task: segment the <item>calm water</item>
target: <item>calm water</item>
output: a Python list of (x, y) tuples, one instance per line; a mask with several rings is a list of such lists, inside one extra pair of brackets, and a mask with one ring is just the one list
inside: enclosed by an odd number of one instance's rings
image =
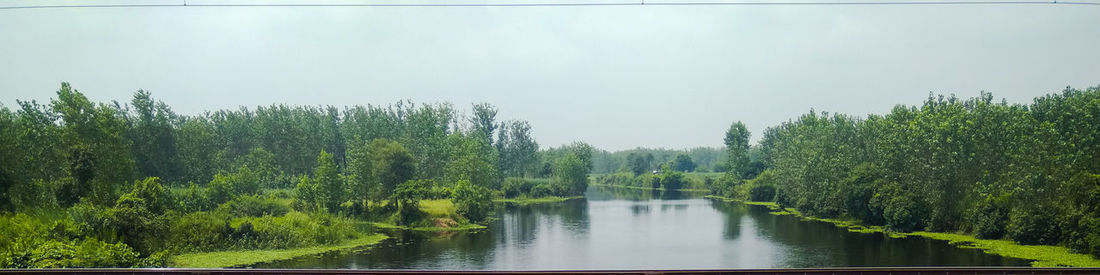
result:
[(770, 215), (764, 207), (711, 201), (689, 193), (648, 191), (605, 187), (591, 187), (585, 200), (576, 200), (561, 204), (505, 208), (498, 212), (498, 220), (482, 232), (445, 235), (412, 233), (401, 233), (377, 247), (368, 251), (310, 257), (256, 266), (262, 268), (435, 269), (547, 270), (552, 269), (668, 269), (854, 266), (980, 266), (1027, 265), (1025, 261), (985, 254), (976, 250), (956, 248), (944, 242), (919, 238), (894, 239), (877, 234), (852, 233), (827, 223), (801, 221), (795, 217)]

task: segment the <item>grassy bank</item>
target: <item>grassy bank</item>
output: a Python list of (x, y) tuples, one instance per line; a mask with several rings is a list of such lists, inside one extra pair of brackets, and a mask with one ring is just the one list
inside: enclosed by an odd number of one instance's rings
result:
[(412, 223), (421, 225), (428, 224), (432, 226), (406, 226), (398, 225), (390, 221), (375, 221), (366, 223), (378, 229), (390, 229), (409, 230), (429, 232), (460, 231), (485, 229), (485, 226), (471, 223), (458, 222), (463, 220), (457, 212), (457, 208), (451, 200), (445, 199), (436, 199), (432, 200), (421, 200), (419, 203), (419, 209), (426, 214), (426, 218), (431, 222), (417, 223)]
[(494, 199), (493, 202), (506, 204), (511, 205), (524, 205), (537, 204), (558, 203), (570, 200), (579, 199), (583, 199), (585, 196), (558, 197), (559, 196), (550, 196), (546, 197), (533, 198), (523, 197), (514, 198), (498, 199)]
[(190, 268), (212, 268), (237, 267), (289, 259), (305, 256), (345, 250), (372, 245), (384, 240), (387, 236), (380, 234), (373, 234), (360, 238), (346, 241), (339, 244), (287, 249), (261, 250), (227, 251), (182, 254), (172, 257), (169, 261), (171, 267)]
[(409, 230), (427, 232), (434, 232), (457, 231), (477, 230), (486, 229), (486, 226), (475, 224), (462, 224), (454, 226), (442, 227), (444, 226), (418, 227), (413, 227), (397, 225), (392, 223), (373, 222), (369, 222), (370, 225), (377, 229), (404, 230)]
[[(589, 186), (609, 187), (624, 188), (628, 189), (647, 190), (669, 191), (668, 189), (662, 188), (639, 187), (633, 186), (618, 185), (598, 184), (593, 183)], [(711, 190), (703, 189), (691, 189), (686, 188), (682, 189), (671, 190), (671, 191), (692, 192), (708, 192)]]
[(793, 208), (782, 208), (774, 202), (760, 202), (744, 201), (716, 196), (705, 196), (708, 198), (728, 202), (736, 202), (751, 205), (765, 206), (772, 210), (769, 214), (778, 215), (791, 215), (796, 216), (804, 220), (826, 222), (846, 229), (851, 232), (864, 233), (881, 233), (894, 238), (901, 238), (914, 236), (946, 241), (958, 247), (978, 249), (986, 253), (1021, 259), (1032, 260), (1031, 265), (1037, 267), (1056, 267), (1060, 266), (1079, 267), (1100, 267), (1100, 260), (1089, 255), (1073, 253), (1067, 247), (1043, 245), (1022, 245), (1009, 240), (990, 240), (980, 239), (968, 234), (919, 231), (907, 233), (893, 232), (881, 226), (864, 226), (853, 220), (829, 219), (805, 215)]

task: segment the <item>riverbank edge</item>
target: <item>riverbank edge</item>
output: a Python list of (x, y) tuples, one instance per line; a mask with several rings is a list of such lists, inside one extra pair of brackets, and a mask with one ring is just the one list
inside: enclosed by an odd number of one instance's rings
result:
[(402, 226), (389, 223), (375, 222), (365, 222), (377, 229), (404, 230), (427, 232), (439, 232), (462, 231), (482, 230), (487, 228), (486, 226), (472, 223), (463, 224), (455, 227), (414, 227)]
[(501, 203), (509, 205), (515, 205), (522, 206), (534, 204), (544, 204), (559, 203), (571, 200), (579, 199), (583, 199), (585, 196), (572, 196), (568, 197), (548, 196), (549, 197), (529, 198), (521, 198), (499, 199), (494, 199), (493, 202), (496, 203)]
[(589, 184), (590, 186), (607, 187), (612, 187), (632, 189), (645, 190), (670, 191), (693, 192), (710, 192), (710, 190), (704, 189), (682, 189), (668, 190), (664, 188), (639, 187), (633, 186), (614, 185), (604, 184)]
[(773, 202), (760, 202), (746, 201), (718, 196), (709, 195), (704, 198), (728, 202), (733, 202), (767, 207), (772, 210), (769, 214), (776, 215), (792, 215), (807, 221), (816, 221), (830, 223), (838, 227), (845, 228), (851, 232), (870, 234), (875, 233), (881, 233), (892, 238), (902, 238), (913, 236), (946, 241), (950, 244), (960, 248), (977, 249), (989, 254), (1022, 259), (1030, 260), (1033, 267), (1057, 267), (1061, 266), (1076, 267), (1100, 267), (1100, 260), (1086, 254), (1073, 253), (1068, 248), (1060, 246), (1038, 245), (1022, 245), (1010, 240), (989, 240), (981, 239), (969, 234), (917, 231), (907, 233), (890, 231), (882, 226), (867, 226), (859, 224), (858, 221), (820, 218), (806, 215), (792, 208), (782, 208)]
[(171, 267), (184, 268), (223, 268), (238, 267), (291, 259), (305, 256), (316, 255), (333, 252), (350, 250), (374, 245), (390, 237), (383, 234), (375, 233), (356, 239), (346, 241), (339, 244), (286, 249), (267, 249), (190, 253), (177, 255), (170, 258), (169, 262)]

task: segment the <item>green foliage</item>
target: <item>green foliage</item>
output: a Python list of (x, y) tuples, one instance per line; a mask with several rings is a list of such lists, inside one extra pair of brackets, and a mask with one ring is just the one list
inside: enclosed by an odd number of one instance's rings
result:
[[(414, 207), (396, 207), (401, 200), (414, 205), (416, 200), (449, 198), (455, 193), (452, 184), (460, 179), (490, 190), (488, 196), (499, 194), (503, 175), (548, 177), (557, 158), (542, 159), (527, 121), (496, 122), (496, 108), (487, 104), (475, 104), (469, 127), (459, 128), (458, 112), (448, 103), (419, 105), (404, 101), (386, 106), (352, 106), (347, 108), (275, 105), (212, 111), (192, 116), (178, 114), (147, 91), (138, 91), (128, 103), (96, 104), (64, 82), (48, 105), (17, 100), (20, 108), (14, 111), (0, 106), (0, 210), (0, 215), (13, 211), (23, 215), (19, 223), (4, 223), (0, 245), (22, 253), (0, 255), (2, 267), (163, 266), (168, 256), (185, 251), (307, 246), (343, 241), (358, 233), (350, 222), (328, 215), (343, 209), (345, 214), (368, 219), (418, 212)], [(591, 166), (590, 146), (575, 144), (567, 148), (577, 154), (584, 166)], [(553, 194), (565, 193), (567, 186), (543, 178), (535, 181)], [(412, 181), (420, 184), (402, 189), (402, 196), (393, 197), (399, 184)], [(101, 250), (105, 258), (87, 258), (84, 251)], [(282, 190), (263, 197), (265, 189), (295, 187), (293, 192)], [(480, 206), (470, 206), (471, 215), (478, 216)], [(531, 192), (535, 186), (523, 186), (523, 192)], [(394, 205), (379, 205), (389, 199)], [(293, 212), (290, 207), (310, 213)]]
[(487, 188), (475, 185), (467, 181), (458, 181), (455, 185), (452, 197), (457, 209), (458, 213), (467, 219), (472, 222), (479, 223), (486, 221), (494, 206), (492, 202), (491, 192)]
[(627, 163), (626, 163), (628, 170), (632, 172), (636, 176), (649, 172), (651, 169), (652, 164), (654, 160), (654, 155), (650, 153), (644, 155), (632, 152), (627, 156)]
[(564, 195), (577, 195), (582, 194), (587, 189), (588, 181), (588, 173), (590, 169), (583, 161), (580, 157), (572, 152), (567, 152), (561, 157), (556, 162), (553, 170), (554, 176), (553, 184), (561, 186), (564, 191)]
[(685, 178), (683, 172), (674, 171), (672, 172), (667, 172), (661, 175), (660, 180), (660, 186), (666, 190), (677, 190), (682, 188), (685, 184)]
[(274, 198), (258, 195), (251, 195), (249, 196), (241, 196), (217, 207), (217, 212), (222, 213), (226, 213), (232, 217), (260, 217), (268, 215), (273, 216), (282, 216), (291, 211), (290, 206)]
[(316, 188), (315, 199), (328, 209), (332, 210), (339, 209), (339, 205), (346, 200), (345, 192), (346, 188), (343, 176), (338, 172), (333, 156), (322, 149), (317, 159), (317, 166), (314, 171), (313, 184), (316, 184)]
[(732, 124), (725, 134), (724, 142), (726, 146), (727, 156), (727, 165), (728, 171), (739, 178), (748, 168), (749, 160), (749, 150), (750, 146), (749, 141), (751, 134), (742, 122), (739, 121)]
[(695, 163), (689, 155), (681, 154), (676, 156), (675, 160), (673, 162), (672, 169), (677, 171), (684, 172), (690, 172), (695, 171), (696, 167)]
[(423, 199), (428, 195), (433, 184), (430, 180), (410, 180), (398, 185), (390, 199), (393, 202), (397, 203), (399, 213), (397, 223), (399, 225), (409, 225), (416, 221), (418, 221), (423, 214), (419, 208), (419, 201)]
[(385, 198), (394, 194), (397, 185), (413, 179), (415, 172), (415, 160), (409, 151), (397, 142), (384, 139), (375, 139), (370, 142), (369, 147), (370, 156), (372, 167), (372, 174), (380, 184), (381, 188), (379, 195)]

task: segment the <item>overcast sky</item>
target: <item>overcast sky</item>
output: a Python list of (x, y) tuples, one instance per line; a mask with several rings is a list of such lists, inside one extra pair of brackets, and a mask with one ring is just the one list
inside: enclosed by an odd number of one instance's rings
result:
[[(682, 148), (719, 145), (731, 121), (744, 120), (757, 140), (764, 128), (796, 117), (812, 109), (853, 114), (886, 113), (896, 104), (919, 104), (931, 92), (971, 97), (983, 90), (1014, 103), (1028, 103), (1034, 97), (1070, 86), (1081, 88), (1100, 84), (1100, 5), (890, 6), (599, 6), (567, 7), (183, 7), (22, 9), (0, 10), (0, 103), (12, 108), (16, 99), (47, 101), (65, 80), (95, 101), (128, 101), (136, 90), (144, 89), (185, 115), (209, 110), (280, 103), (322, 105), (388, 104), (404, 98), (423, 103), (447, 101), (467, 110), (472, 102), (490, 102), (501, 109), (498, 118), (529, 120), (541, 145), (554, 146), (579, 140), (610, 150), (644, 147)], [(29, 2), (5, 0), (0, 6)]]

